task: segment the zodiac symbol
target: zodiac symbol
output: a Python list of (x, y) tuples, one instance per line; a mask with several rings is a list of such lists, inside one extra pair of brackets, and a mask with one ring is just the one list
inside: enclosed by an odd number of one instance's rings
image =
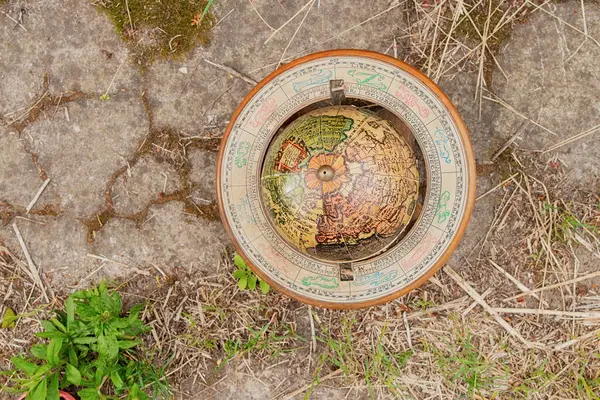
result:
[(450, 215), (450, 211), (447, 208), (447, 204), (450, 199), (450, 192), (446, 190), (442, 193), (438, 202), (438, 205), (436, 213), (438, 223), (442, 223), (446, 221), (447, 217)]
[(440, 155), (447, 163), (451, 163), (450, 153), (447, 147), (449, 140), (447, 136), (441, 128), (437, 128), (434, 134), (438, 139), (435, 140), (436, 145), (437, 145), (440, 151)]
[(239, 209), (240, 215), (244, 217), (246, 223), (250, 224), (254, 224), (257, 222), (256, 221), (251, 211), (250, 206), (248, 195), (244, 195), (239, 201)]
[(339, 282), (335, 277), (313, 276), (308, 276), (301, 279), (302, 284), (308, 287), (313, 286), (318, 286), (325, 289), (334, 289), (339, 287)]
[(270, 115), (277, 107), (277, 105), (274, 99), (268, 99), (260, 106), (254, 118), (250, 123), (252, 127), (256, 128), (262, 125), (267, 120)]
[(357, 286), (367, 285), (368, 284), (372, 286), (378, 286), (384, 283), (394, 280), (397, 276), (397, 271), (390, 271), (384, 274), (380, 271), (378, 271), (373, 274), (364, 276), (359, 276), (355, 278), (353, 284)]
[(292, 85), (295, 92), (299, 92), (303, 89), (309, 86), (315, 85), (328, 82), (332, 76), (333, 72), (330, 70), (325, 71), (321, 69), (318, 73), (313, 75), (307, 80), (297, 82)]
[(409, 107), (416, 107), (421, 117), (426, 118), (429, 116), (430, 111), (425, 105), (421, 105), (418, 100), (416, 96), (405, 87), (400, 87), (400, 89), (395, 91), (395, 96), (397, 97)]
[(244, 167), (247, 163), (247, 156), (251, 147), (250, 143), (246, 141), (244, 141), (239, 144), (237, 152), (236, 151), (235, 163), (238, 168), (240, 168)]
[(349, 75), (356, 78), (356, 82), (359, 84), (373, 87), (374, 88), (384, 90), (388, 87), (382, 81), (384, 80), (384, 76), (378, 73), (367, 72), (363, 71), (358, 71), (353, 69), (348, 71)]
[(438, 239), (429, 232), (428, 232), (419, 243), (415, 249), (412, 255), (405, 261), (403, 261), (402, 265), (405, 270), (407, 267), (411, 267), (418, 263), (426, 254), (430, 252), (438, 241)]
[(286, 267), (287, 259), (272, 247), (261, 242), (258, 246), (259, 251), (261, 252), (263, 256), (269, 260), (275, 268), (276, 267), (279, 271), (287, 275), (287, 269)]

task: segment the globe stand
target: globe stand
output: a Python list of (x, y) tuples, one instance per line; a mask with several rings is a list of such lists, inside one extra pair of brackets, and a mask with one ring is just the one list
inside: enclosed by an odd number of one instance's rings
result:
[[(453, 105), (437, 86), (417, 70), (393, 58), (372, 52), (356, 50), (336, 50), (306, 56), (279, 69), (260, 82), (242, 102), (234, 114), (224, 135), (217, 167), (217, 190), (222, 220), (238, 252), (259, 277), (277, 289), (303, 302), (331, 308), (359, 308), (389, 301), (419, 286), (441, 267), (456, 247), (466, 228), (474, 202), (475, 177), (474, 158), (465, 126)], [(410, 133), (406, 139), (392, 122), (399, 120)], [(384, 118), (368, 111), (372, 106), (383, 109)], [(421, 172), (412, 164), (422, 153)], [(351, 103), (362, 103), (364, 107), (351, 107)]]

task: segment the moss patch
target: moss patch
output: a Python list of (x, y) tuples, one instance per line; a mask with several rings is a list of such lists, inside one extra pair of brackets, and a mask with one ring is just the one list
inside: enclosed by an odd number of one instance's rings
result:
[(135, 58), (141, 66), (147, 66), (158, 57), (182, 57), (198, 45), (208, 44), (210, 37), (210, 30), (213, 25), (214, 17), (207, 6), (212, 1), (202, 0), (105, 0), (98, 3), (97, 7), (104, 12), (115, 26), (118, 33), (130, 46)]

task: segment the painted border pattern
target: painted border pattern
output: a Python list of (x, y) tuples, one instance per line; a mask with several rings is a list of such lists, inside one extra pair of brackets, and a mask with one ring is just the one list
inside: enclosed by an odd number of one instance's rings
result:
[[(308, 303), (337, 308), (351, 308), (380, 303), (398, 296), (419, 285), (441, 266), (457, 244), (465, 228), (472, 209), (474, 193), (474, 159), (466, 130), (455, 109), (440, 89), (416, 70), (394, 59), (371, 52), (350, 50), (318, 53), (296, 61), (269, 76), (249, 94), (234, 115), (224, 137), (218, 164), (217, 188), (223, 220), (240, 253), (259, 275), (281, 291)], [(425, 157), (428, 185), (423, 209), (417, 222), (403, 240), (386, 252), (371, 259), (353, 264), (354, 282), (340, 281), (338, 265), (318, 262), (292, 248), (278, 236), (268, 219), (260, 200), (260, 170), (265, 151), (279, 126), (291, 115), (310, 104), (329, 97), (329, 79), (344, 79), (346, 96), (372, 101), (393, 112), (411, 127)]]

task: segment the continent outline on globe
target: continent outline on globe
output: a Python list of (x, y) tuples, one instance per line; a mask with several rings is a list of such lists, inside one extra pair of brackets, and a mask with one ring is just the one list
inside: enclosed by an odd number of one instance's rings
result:
[[(366, 110), (351, 106), (332, 106), (307, 113), (294, 121), (275, 137), (266, 153), (261, 178), (263, 186), (262, 198), (276, 228), (288, 243), (304, 253), (325, 261), (356, 261), (370, 257), (384, 250), (401, 234), (409, 223), (417, 202), (419, 179), (415, 157), (411, 148), (399, 132), (385, 120)], [(325, 181), (320, 173), (326, 166), (332, 170), (332, 176)], [(359, 251), (355, 247), (362, 242), (366, 244)], [(329, 249), (336, 249), (336, 253), (328, 254)]]

